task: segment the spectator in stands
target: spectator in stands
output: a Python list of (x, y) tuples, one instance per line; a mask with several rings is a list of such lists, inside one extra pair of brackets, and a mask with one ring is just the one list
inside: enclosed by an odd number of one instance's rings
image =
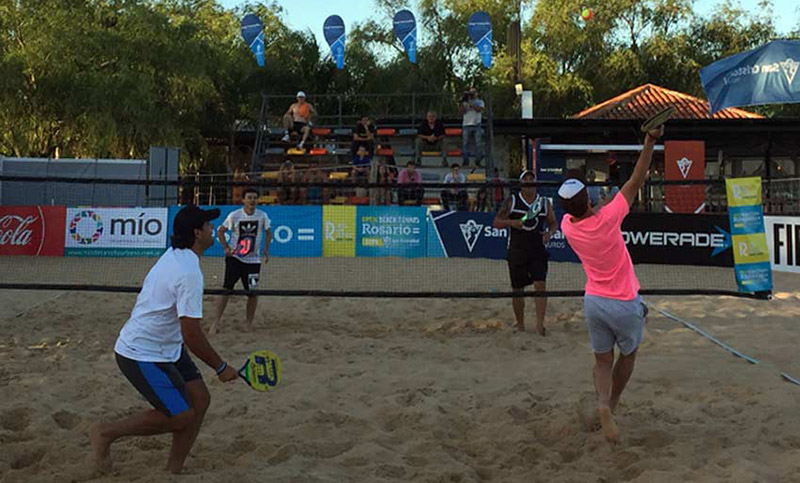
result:
[(498, 168), (494, 168), (494, 174), (492, 180), (492, 184), (494, 185), (493, 194), (493, 204), (495, 212), (499, 211), (500, 207), (505, 199), (505, 189), (502, 182)]
[[(484, 101), (479, 98), (477, 87), (472, 87), (469, 91), (465, 92), (460, 107), (460, 113), (462, 116), (462, 154), (464, 167), (469, 166), (470, 154), (474, 155), (476, 166), (481, 166), (481, 162), (483, 157), (482, 134), (482, 113), (485, 107)], [(470, 152), (470, 141), (474, 141), (473, 150)]]
[[(467, 201), (468, 195), (465, 187), (461, 186), (453, 188), (447, 188), (441, 191), (441, 200), (447, 209), (451, 209), (454, 202), (458, 211), (467, 211)], [(454, 163), (451, 167), (451, 172), (444, 175), (443, 183), (448, 184), (461, 184), (466, 183), (466, 176), (460, 172), (460, 167), (458, 163)]]
[(405, 170), (401, 171), (398, 180), (398, 203), (401, 205), (407, 204), (406, 201), (412, 201), (417, 205), (421, 205), (423, 197), (424, 191), (421, 184), (422, 178), (420, 172), (416, 170), (416, 166), (413, 161), (409, 161)]
[(357, 153), (359, 146), (364, 146), (371, 157), (373, 156), (375, 151), (375, 145), (376, 127), (370, 118), (366, 115), (362, 115), (360, 120), (356, 125), (353, 131), (353, 142), (351, 146), (351, 153)]
[[(371, 163), (372, 159), (365, 145), (359, 145), (356, 153), (353, 158), (352, 163), (353, 167), (351, 176), (354, 183), (365, 186), (368, 183), (371, 169)], [(365, 187), (356, 188), (356, 196), (361, 197), (366, 196)]]
[(287, 184), (293, 184), (298, 182), (297, 172), (296, 172), (293, 164), (290, 160), (286, 160), (282, 165), (278, 174), (278, 181), (280, 185), (279, 190), (279, 204), (299, 204), (300, 200), (300, 189), (296, 186), (284, 186)]
[(441, 121), (438, 120), (436, 112), (431, 110), (427, 112), (426, 117), (418, 129), (416, 144), (416, 158), (419, 163), (422, 152), (439, 152), (442, 156), (442, 165), (446, 167), (446, 158), (443, 149), (443, 140), (445, 136), (445, 129)]
[(471, 211), (476, 212), (490, 212), (495, 211), (493, 206), (489, 199), (488, 190), (488, 186), (486, 186), (481, 188), (477, 193), (475, 200), (471, 204)]
[(301, 141), (297, 144), (298, 149), (303, 149), (308, 137), (311, 132), (311, 117), (317, 114), (315, 108), (311, 104), (306, 102), (306, 96), (303, 91), (299, 91), (296, 97), (297, 101), (290, 106), (283, 118), (285, 133), (282, 139), (283, 142), (290, 142), (292, 132), (301, 136)]
[[(379, 186), (372, 189), (371, 204), (376, 205), (392, 205), (392, 192), (390, 186)], [(385, 163), (378, 163), (374, 171), (372, 182), (381, 185), (391, 185), (394, 181), (394, 175)]]
[(311, 163), (304, 176), (303, 177), (303, 182), (309, 185), (307, 188), (301, 188), (301, 197), (304, 202), (317, 205), (326, 203), (328, 198), (328, 189), (317, 185), (326, 181), (325, 174), (319, 168), (317, 163)]

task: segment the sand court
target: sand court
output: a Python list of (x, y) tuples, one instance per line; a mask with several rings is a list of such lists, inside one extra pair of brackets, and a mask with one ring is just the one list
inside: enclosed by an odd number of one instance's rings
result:
[[(610, 448), (595, 427), (591, 378), (592, 357), (579, 299), (552, 299), (548, 315), (548, 338), (511, 331), (512, 311), (508, 300), (263, 298), (251, 333), (244, 331), (244, 298), (233, 299), (213, 343), (231, 360), (243, 359), (253, 349), (268, 348), (278, 352), (284, 363), (284, 385), (272, 394), (257, 393), (241, 383), (223, 387), (208, 368), (202, 368), (213, 398), (205, 425), (187, 461), (186, 477), (169, 477), (163, 470), (170, 436), (123, 438), (112, 447), (113, 474), (92, 480), (84, 466), (89, 450), (87, 428), (96, 419), (120, 417), (148, 406), (120, 374), (113, 359), (113, 343), (134, 302), (134, 295), (2, 291), (0, 297), (0, 478), (1, 482), (124, 481), (420, 482), (624, 482), (800, 482), (800, 387), (780, 380), (780, 371), (799, 376), (800, 277), (776, 273), (776, 298), (770, 302), (718, 297), (647, 298), (652, 305), (692, 321), (732, 346), (762, 362), (753, 366), (652, 310), (636, 369), (616, 415), (624, 443)], [(213, 297), (205, 297), (205, 315), (213, 314)]]

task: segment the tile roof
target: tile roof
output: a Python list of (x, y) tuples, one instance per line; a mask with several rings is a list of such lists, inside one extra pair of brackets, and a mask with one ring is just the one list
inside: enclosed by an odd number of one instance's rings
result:
[(572, 118), (581, 119), (605, 119), (644, 120), (668, 106), (673, 105), (678, 109), (673, 119), (759, 119), (765, 117), (758, 114), (735, 108), (728, 108), (720, 111), (711, 116), (708, 101), (682, 93), (651, 84), (645, 84), (576, 114)]

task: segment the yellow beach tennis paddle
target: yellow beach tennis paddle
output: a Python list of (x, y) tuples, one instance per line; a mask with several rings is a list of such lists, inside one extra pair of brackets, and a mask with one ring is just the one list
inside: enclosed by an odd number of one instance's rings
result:
[(280, 383), (282, 379), (282, 367), (280, 358), (274, 352), (267, 350), (260, 350), (254, 352), (249, 355), (247, 360), (238, 372), (239, 376), (252, 388), (258, 391), (267, 392), (275, 389)]

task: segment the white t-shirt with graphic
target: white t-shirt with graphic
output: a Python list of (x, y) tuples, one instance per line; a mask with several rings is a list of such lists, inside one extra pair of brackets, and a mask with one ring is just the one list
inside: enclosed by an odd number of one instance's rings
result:
[(191, 249), (177, 249), (169, 248), (159, 259), (149, 272), (145, 279), (130, 317), (121, 330), (115, 345), (115, 352), (127, 358), (143, 362), (175, 362), (179, 359), (183, 343), (180, 321), (180, 317), (202, 318), (203, 289), (204, 281), (198, 257)]
[(248, 215), (243, 208), (232, 212), (228, 216), (222, 225), (230, 231), (230, 237), (228, 245), (233, 251), (233, 256), (245, 263), (260, 263), (261, 259), (261, 248), (265, 230), (269, 229), (271, 225), (271, 221), (266, 213), (260, 210), (256, 209), (252, 215)]

